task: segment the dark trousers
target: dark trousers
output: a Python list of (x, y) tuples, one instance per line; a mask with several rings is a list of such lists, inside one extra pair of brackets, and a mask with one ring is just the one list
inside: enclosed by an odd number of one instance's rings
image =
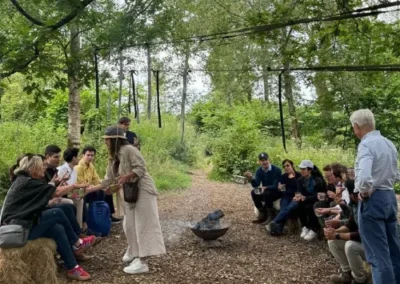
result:
[(319, 229), (319, 225), (318, 220), (314, 212), (313, 204), (306, 204), (305, 202), (301, 202), (299, 206), (298, 212), (300, 221), (302, 226), (314, 231), (315, 232)]
[[(272, 209), (273, 207), (273, 202), (282, 197), (282, 192), (277, 190), (266, 190), (261, 194), (259, 195), (254, 193), (254, 189), (253, 191), (252, 189), (251, 194), (254, 204), (259, 211), (266, 211), (266, 209)], [(264, 201), (264, 206), (263, 204)]]
[(278, 214), (273, 220), (276, 223), (280, 225), (281, 230), (283, 230), (284, 226), (289, 218), (290, 217), (292, 216), (295, 211), (297, 211), (297, 210), (299, 206), (299, 202), (293, 201), (292, 198), (286, 197), (282, 197), (281, 200), (281, 208)]
[(105, 195), (104, 201), (107, 203), (110, 209), (110, 215), (114, 214), (115, 212), (115, 210), (113, 200), (113, 195)]
[(53, 208), (57, 208), (61, 209), (67, 218), (71, 225), (75, 234), (79, 236), (81, 232), (81, 229), (78, 222), (77, 221), (76, 215), (77, 209), (74, 204), (58, 204), (52, 207)]
[(374, 284), (400, 283), (400, 243), (397, 225), (397, 212), (398, 208), (396, 196), (393, 190), (387, 191), (376, 190), (367, 201), (359, 201), (358, 214), (359, 230), (366, 256), (367, 262), (372, 265), (372, 276)]
[(42, 212), (42, 215), (39, 221), (39, 223), (31, 228), (28, 239), (33, 240), (43, 237), (52, 239), (56, 242), (57, 246), (57, 250), (64, 262), (68, 270), (73, 269), (77, 264), (76, 260), (71, 247), (74, 244), (78, 241), (78, 237), (75, 233), (68, 219), (64, 213), (60, 208), (52, 208)]

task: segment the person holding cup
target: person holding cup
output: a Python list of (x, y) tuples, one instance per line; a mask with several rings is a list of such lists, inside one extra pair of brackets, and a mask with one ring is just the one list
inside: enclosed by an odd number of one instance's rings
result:
[(294, 162), (288, 159), (284, 159), (282, 163), (285, 172), (280, 178), (278, 185), (278, 189), (282, 192), (282, 196), (280, 202), (280, 210), (278, 214), (271, 223), (266, 226), (267, 231), (271, 233), (271, 235), (281, 235), (284, 227), (287, 221), (290, 216), (298, 207), (299, 202), (292, 200), (295, 196), (295, 192), (298, 192), (298, 180), (301, 176), (301, 174), (295, 171)]
[(303, 160), (299, 166), (301, 173), (301, 177), (299, 180), (299, 192), (295, 194), (294, 201), (299, 202), (299, 217), (302, 225), (302, 229), (300, 237), (306, 241), (310, 241), (317, 237), (317, 232), (319, 228), (318, 220), (314, 212), (314, 205), (318, 200), (318, 193), (323, 192), (326, 194), (327, 191), (326, 184), (319, 169), (314, 165), (312, 161), (308, 160)]
[[(252, 223), (260, 224), (265, 222), (268, 223), (272, 220), (272, 215), (274, 214), (273, 207), (273, 202), (277, 200), (282, 197), (282, 192), (278, 188), (278, 181), (282, 173), (280, 168), (270, 163), (269, 157), (267, 153), (263, 152), (259, 154), (259, 162), (260, 166), (257, 170), (254, 176), (251, 172), (247, 171), (244, 175), (251, 183), (253, 190), (251, 191), (251, 195), (255, 206), (258, 210), (259, 213), (257, 219), (252, 221)], [(260, 190), (260, 185), (262, 186)]]

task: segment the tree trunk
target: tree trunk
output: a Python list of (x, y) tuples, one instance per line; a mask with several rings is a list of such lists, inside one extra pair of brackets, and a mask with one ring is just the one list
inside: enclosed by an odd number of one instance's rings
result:
[(331, 120), (332, 116), (332, 105), (334, 104), (334, 100), (332, 96), (330, 96), (329, 90), (327, 84), (327, 82), (322, 73), (317, 72), (314, 78), (314, 85), (316, 92), (319, 104), (321, 107), (321, 118), (325, 121)]
[(264, 101), (268, 103), (269, 103), (270, 98), (269, 81), (269, 74), (266, 66), (262, 66), (262, 73), (263, 81), (264, 97)]
[(70, 63), (68, 67), (68, 84), (69, 92), (68, 115), (68, 141), (67, 143), (68, 147), (80, 147), (80, 130), (81, 126), (80, 109), (80, 89), (78, 73), (80, 68), (79, 56), (80, 48), (80, 38), (77, 27), (73, 27), (70, 32), (71, 39), (70, 50)]
[[(294, 80), (292, 76), (289, 72), (285, 72), (284, 75), (284, 81), (285, 97), (288, 103), (289, 112), (291, 123), (291, 127), (292, 137), (293, 137), (298, 148), (302, 147), (301, 146), (301, 140), (298, 122), (296, 111), (296, 109), (293, 96), (293, 82)], [(284, 63), (285, 70), (289, 70), (289, 62)]]
[(183, 77), (183, 87), (181, 103), (181, 141), (182, 145), (184, 141), (185, 123), (185, 108), (187, 96), (187, 86), (188, 80), (189, 62), (190, 52), (188, 49), (185, 54), (184, 70)]
[(149, 120), (151, 117), (152, 105), (152, 101), (151, 78), (151, 58), (150, 47), (148, 44), (147, 49), (147, 57), (148, 81), (148, 93), (147, 110), (147, 114)]

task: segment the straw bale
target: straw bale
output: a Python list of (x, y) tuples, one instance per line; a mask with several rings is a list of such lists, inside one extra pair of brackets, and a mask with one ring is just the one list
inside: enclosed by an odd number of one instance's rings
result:
[(53, 240), (45, 238), (41, 238), (36, 240), (29, 241), (24, 248), (8, 249), (0, 249), (0, 283), (15, 284), (58, 284), (57, 273), (57, 268), (54, 256), (56, 252), (56, 244)]

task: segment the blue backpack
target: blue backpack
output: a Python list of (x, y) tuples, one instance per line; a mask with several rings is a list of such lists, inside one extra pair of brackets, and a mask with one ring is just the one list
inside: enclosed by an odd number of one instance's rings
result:
[(88, 231), (92, 234), (98, 236), (108, 236), (110, 232), (111, 228), (110, 210), (108, 204), (103, 201), (94, 201), (89, 204), (89, 208), (87, 218)]

